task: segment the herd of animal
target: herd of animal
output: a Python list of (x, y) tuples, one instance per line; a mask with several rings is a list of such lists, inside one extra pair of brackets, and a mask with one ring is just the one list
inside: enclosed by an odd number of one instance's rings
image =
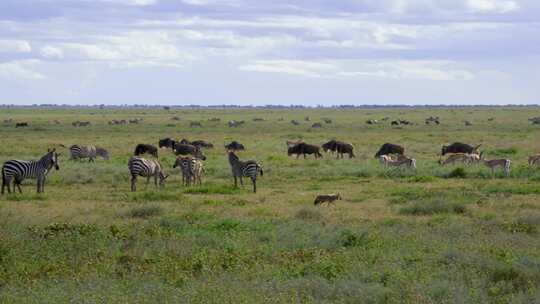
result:
[[(148, 185), (152, 177), (156, 187), (163, 186), (168, 176), (158, 159), (158, 150), (169, 149), (177, 156), (173, 168), (179, 168), (182, 175), (182, 184), (186, 186), (201, 185), (204, 171), (204, 161), (207, 159), (202, 150), (215, 148), (213, 144), (204, 140), (197, 140), (191, 141), (184, 139), (178, 141), (172, 138), (163, 138), (158, 141), (158, 147), (150, 144), (137, 144), (127, 166), (131, 177), (131, 191), (136, 191), (136, 185), (137, 177), (145, 177)], [(58, 159), (60, 155), (54, 148), (38, 160), (25, 161), (21, 160), (10, 160), (5, 162), (2, 167), (2, 189), (0, 193), (4, 194), (5, 187), (10, 194), (12, 182), (14, 192), (16, 187), (22, 193), (21, 184), (24, 179), (37, 179), (37, 192), (43, 192), (46, 177), (53, 167), (59, 170)], [(488, 160), (484, 159), (484, 153), (478, 150), (481, 145), (473, 146), (462, 143), (456, 142), (450, 145), (442, 146), (439, 162), (441, 166), (459, 163), (466, 164), (475, 164), (482, 163), (490, 169), (493, 175), (496, 168), (501, 168), (507, 177), (510, 172), (510, 159), (496, 159)], [(246, 150), (244, 145), (234, 140), (225, 146), (227, 153), (235, 188), (239, 179), (242, 186), (244, 176), (252, 181), (253, 192), (257, 191), (257, 177), (263, 175), (263, 169), (261, 164), (253, 160), (242, 161), (234, 152)], [(288, 155), (305, 156), (312, 155), (316, 158), (322, 158), (321, 149), (325, 152), (335, 153), (337, 158), (344, 158), (345, 153), (350, 158), (355, 158), (354, 146), (350, 143), (333, 139), (320, 146), (306, 143), (302, 140), (294, 141), (286, 141)], [(386, 143), (380, 147), (375, 156), (384, 168), (390, 167), (416, 169), (416, 160), (405, 155), (405, 147), (396, 144)], [(81, 160), (86, 159), (93, 163), (98, 156), (108, 161), (110, 156), (107, 150), (99, 146), (85, 145), (73, 145), (69, 147), (70, 160)], [(342, 197), (338, 194), (329, 194), (317, 197), (314, 204), (331, 203)], [(540, 155), (533, 155), (528, 159), (529, 166), (540, 166)], [(149, 155), (154, 157), (145, 159), (144, 155)], [(446, 159), (441, 158), (448, 155)]]

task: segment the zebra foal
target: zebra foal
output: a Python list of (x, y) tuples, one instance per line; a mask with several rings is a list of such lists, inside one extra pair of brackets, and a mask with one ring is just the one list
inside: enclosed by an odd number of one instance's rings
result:
[(253, 186), (253, 192), (256, 193), (256, 180), (259, 173), (263, 177), (263, 170), (261, 165), (255, 161), (251, 160), (245, 161), (240, 161), (238, 157), (231, 151), (229, 151), (228, 154), (229, 163), (231, 167), (232, 173), (234, 180), (234, 186), (237, 187), (237, 179), (240, 178), (240, 183), (243, 187), (243, 182), (242, 177), (248, 177), (251, 179)]
[(87, 158), (89, 159), (89, 162), (94, 162), (96, 157), (99, 156), (108, 161), (109, 157), (108, 151), (103, 148), (90, 145), (73, 145), (69, 147), (70, 153), (70, 160), (77, 160), (77, 159), (81, 160)]
[(176, 160), (172, 168), (180, 167), (182, 175), (182, 184), (189, 187), (191, 183), (196, 184), (197, 182), (200, 186), (202, 183), (203, 164), (201, 160), (197, 158), (191, 157), (189, 156), (185, 157), (180, 156)]
[(128, 163), (128, 167), (131, 175), (131, 190), (132, 192), (136, 191), (136, 182), (137, 176), (141, 176), (147, 178), (146, 186), (148, 186), (151, 177), (154, 177), (154, 182), (156, 189), (158, 186), (158, 178), (159, 180), (159, 186), (163, 188), (165, 181), (169, 175), (165, 175), (160, 164), (157, 160), (150, 160), (140, 157), (135, 156), (130, 159)]
[(56, 149), (52, 149), (46, 154), (38, 160), (25, 161), (23, 160), (10, 160), (5, 162), (2, 167), (2, 185), (1, 194), (4, 194), (5, 188), (7, 186), (8, 193), (11, 193), (10, 184), (13, 179), (14, 185), (13, 189), (15, 192), (15, 185), (21, 194), (22, 192), (20, 185), (24, 179), (31, 178), (37, 180), (37, 192), (39, 193), (44, 192), (44, 187), (46, 176), (53, 166), (59, 171), (58, 159), (59, 153), (56, 153)]

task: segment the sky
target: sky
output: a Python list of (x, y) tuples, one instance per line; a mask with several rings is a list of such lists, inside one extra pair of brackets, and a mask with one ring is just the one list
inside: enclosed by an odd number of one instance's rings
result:
[(213, 105), (226, 104), (249, 105), (282, 104), (323, 105), (356, 104), (540, 104), (540, 1), (535, 0), (168, 0), (0, 0), (0, 104), (126, 104)]

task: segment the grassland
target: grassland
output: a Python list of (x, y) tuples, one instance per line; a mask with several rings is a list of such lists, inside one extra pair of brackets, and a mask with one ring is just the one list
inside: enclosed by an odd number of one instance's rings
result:
[[(527, 156), (539, 150), (539, 128), (528, 124), (527, 118), (540, 113), (540, 108), (494, 108), (333, 110), (246, 110), (54, 109), (1, 109), (0, 120), (30, 121), (30, 128), (14, 128), (12, 124), (0, 126), (0, 162), (10, 159), (36, 159), (52, 146), (96, 143), (110, 150), (111, 160), (92, 163), (67, 161), (68, 151), (64, 148), (59, 171), (50, 173), (43, 195), (35, 195), (35, 183), (28, 181), (22, 186), (25, 193), (0, 197), (0, 303), (425, 303), (540, 303), (540, 170), (527, 168)], [(140, 180), (139, 192), (130, 194), (127, 161), (136, 143), (154, 143), (167, 137), (211, 140), (217, 148), (207, 151), (206, 172), (202, 187), (182, 188), (179, 172), (172, 169), (174, 157), (170, 151), (160, 151), (160, 159), (171, 175), (164, 190), (146, 189)], [(482, 166), (464, 168), (464, 174), (451, 174), (455, 167), (440, 167), (437, 162), (441, 144), (456, 141), (481, 144), (488, 158), (505, 157), (512, 160), (511, 177), (492, 176)], [(259, 160), (265, 168), (265, 176), (259, 180), (258, 193), (233, 188), (223, 143), (236, 139), (248, 147), (239, 157)], [(333, 137), (355, 144), (357, 159), (337, 160), (326, 154), (323, 160), (289, 158), (286, 154), (285, 140), (301, 138), (318, 145)], [(417, 159), (418, 171), (383, 170), (372, 156), (384, 141), (405, 145), (407, 154)], [(398, 129), (385, 125), (365, 125), (365, 120), (387, 117), (413, 120), (419, 124)], [(312, 203), (316, 194), (338, 192), (345, 198), (334, 207), (315, 207)], [(107, 120), (144, 117), (139, 125), (109, 126)], [(441, 126), (426, 126), (421, 122), (430, 115), (441, 117)], [(310, 129), (311, 124), (327, 117), (334, 121), (320, 129)], [(247, 120), (239, 129), (225, 127), (229, 119)], [(92, 121), (92, 127), (72, 128), (72, 120)], [(203, 128), (189, 128), (190, 121), (202, 121)], [(298, 127), (288, 122), (293, 118), (302, 122)], [(222, 122), (208, 122), (210, 117), (220, 117)], [(474, 123), (470, 128), (463, 125), (465, 119)], [(255, 117), (265, 118), (265, 122), (252, 122)]]

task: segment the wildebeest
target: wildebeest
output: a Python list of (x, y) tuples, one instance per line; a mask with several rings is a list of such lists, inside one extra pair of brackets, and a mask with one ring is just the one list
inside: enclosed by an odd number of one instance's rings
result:
[(291, 120), (291, 123), (294, 125), (300, 125), (300, 123), (299, 122), (295, 120)]
[(320, 152), (320, 147), (318, 146), (305, 143), (302, 142), (292, 147), (288, 148), (288, 152), (287, 152), (289, 156), (296, 154), (298, 159), (301, 153), (305, 159), (307, 154), (314, 154), (316, 159), (317, 158), (322, 157), (322, 154)]
[(198, 147), (207, 148), (212, 148), (214, 147), (213, 144), (207, 141), (203, 140), (195, 140), (191, 142), (191, 144)]
[(425, 120), (425, 124), (428, 125), (432, 123), (435, 123), (437, 125), (441, 124), (440, 123), (438, 115), (437, 117), (429, 116), (431, 117), (426, 118)]
[(367, 120), (366, 123), (367, 124), (371, 125), (378, 124), (378, 121), (373, 119), (369, 119), (371, 120)]
[(323, 203), (327, 203), (328, 205), (332, 204), (336, 204), (334, 203), (336, 200), (340, 200), (342, 199), (340, 195), (341, 194), (327, 194), (325, 195), (319, 195), (315, 198), (314, 203), (314, 205), (322, 205)]
[(18, 122), (20, 123), (16, 123), (15, 127), (17, 128), (22, 127), (27, 127), (30, 125), (26, 122)]
[(178, 155), (191, 155), (202, 160), (206, 160), (206, 156), (203, 155), (202, 152), (199, 147), (189, 144), (177, 144), (174, 149), (175, 154)]
[(129, 123), (133, 124), (137, 124), (142, 121), (143, 121), (143, 118), (133, 118), (135, 119), (131, 119), (130, 118)]
[(320, 123), (315, 123), (310, 127), (313, 128), (322, 128), (322, 124)]
[(174, 149), (175, 145), (176, 145), (176, 141), (174, 139), (170, 138), (163, 138), (165, 139), (160, 139), (158, 143), (159, 148), (169, 148)]
[(196, 121), (192, 121), (191, 123), (190, 121), (190, 127), (202, 127), (202, 124), (200, 122)]
[(464, 122), (465, 126), (472, 126), (473, 125), (470, 121), (466, 120)]
[(232, 141), (232, 142), (226, 145), (225, 144), (225, 148), (229, 151), (238, 151), (245, 150), (245, 149), (244, 145), (236, 141)]
[(528, 121), (533, 124), (540, 124), (540, 117), (532, 117), (534, 118), (529, 118)]
[(286, 142), (287, 147), (292, 147), (298, 144), (303, 142), (303, 140), (292, 141), (288, 140)]
[(228, 122), (228, 126), (231, 127), (237, 127), (245, 123), (245, 121), (240, 121), (232, 120)]
[(155, 146), (148, 144), (138, 144), (135, 149), (134, 154), (135, 156), (139, 156), (147, 153), (152, 155), (157, 158), (158, 156), (158, 150)]
[(384, 143), (375, 155), (375, 159), (383, 155), (387, 155), (394, 154), (403, 155), (404, 153), (404, 148), (401, 146), (395, 144), (389, 143)]
[(172, 117), (171, 116), (171, 120), (176, 121), (180, 121), (181, 120), (180, 117), (176, 116)]
[(343, 154), (348, 154), (350, 159), (351, 158), (355, 157), (354, 152), (353, 153), (354, 148), (352, 144), (340, 141), (334, 140), (330, 140), (330, 141), (322, 145), (323, 151), (326, 152), (328, 151), (337, 152), (337, 157), (338, 159), (341, 155), (341, 158), (343, 158)]
[(448, 146), (444, 145), (442, 146), (441, 153), (443, 156), (448, 153), (462, 153), (469, 154), (476, 153), (478, 148), (482, 145), (481, 144), (474, 147), (470, 145), (458, 142), (455, 142)]

